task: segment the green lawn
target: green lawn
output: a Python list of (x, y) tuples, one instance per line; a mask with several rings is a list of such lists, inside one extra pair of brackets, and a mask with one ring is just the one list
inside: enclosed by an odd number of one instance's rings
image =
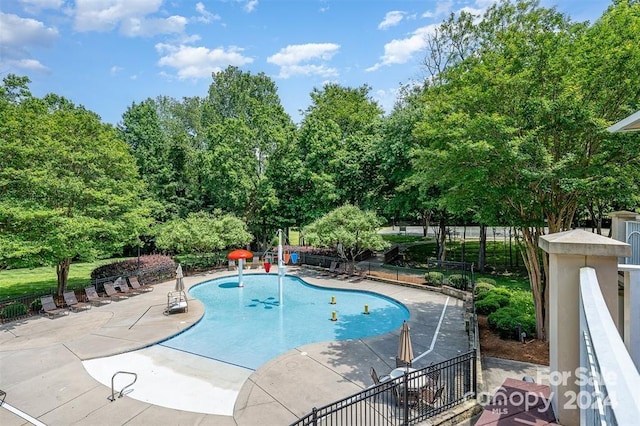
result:
[[(37, 268), (28, 268), (4, 270), (0, 271), (0, 299), (28, 294), (46, 292), (53, 288), (57, 288), (57, 276), (55, 267), (39, 267)], [(106, 259), (88, 263), (73, 263), (70, 268), (68, 280), (68, 285), (71, 289), (91, 282), (91, 272), (99, 266), (121, 260), (123, 259)]]

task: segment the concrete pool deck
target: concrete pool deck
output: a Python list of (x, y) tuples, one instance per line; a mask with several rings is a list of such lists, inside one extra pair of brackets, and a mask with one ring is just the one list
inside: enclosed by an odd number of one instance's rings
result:
[[(255, 371), (238, 371), (220, 362), (153, 345), (195, 324), (204, 313), (204, 306), (196, 299), (189, 299), (189, 312), (167, 316), (163, 314), (168, 291), (173, 289), (174, 281), (155, 285), (153, 292), (55, 319), (39, 317), (0, 326), (0, 390), (7, 392), (4, 408), (0, 408), (0, 425), (22, 425), (30, 423), (8, 408), (34, 418), (32, 422), (50, 425), (84, 424), (89, 425), (188, 424), (235, 425), (289, 424), (318, 407), (350, 395), (372, 384), (369, 371), (372, 366), (382, 375), (394, 368), (400, 329), (375, 337), (347, 341), (314, 343), (291, 350), (271, 360)], [(417, 368), (450, 358), (468, 350), (463, 302), (432, 291), (356, 278), (335, 278), (307, 268), (288, 267), (287, 272), (315, 285), (372, 291), (398, 300), (409, 309), (412, 340)], [(118, 370), (138, 373), (138, 379), (126, 395), (111, 402), (111, 378)], [(223, 271), (185, 277), (186, 288), (197, 283), (236, 273)], [(247, 269), (246, 273), (264, 273)]]

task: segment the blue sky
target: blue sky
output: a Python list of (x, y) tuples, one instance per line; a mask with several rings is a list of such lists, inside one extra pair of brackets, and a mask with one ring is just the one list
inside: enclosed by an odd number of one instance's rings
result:
[[(399, 85), (422, 79), (425, 74), (421, 65), (426, 35), (449, 14), (463, 9), (480, 13), (494, 0), (411, 0), (130, 0), (0, 0), (0, 78), (10, 73), (28, 76), (32, 81), (31, 90), (38, 97), (52, 91), (99, 114), (105, 122), (116, 124), (130, 104), (161, 95), (177, 98), (207, 95), (212, 73), (233, 65), (253, 74), (263, 72), (275, 81), (284, 108), (296, 123), (300, 121), (300, 111), (310, 106), (310, 92), (329, 81), (347, 87), (371, 86), (371, 94), (387, 112), (391, 111)], [(555, 6), (576, 21), (595, 21), (612, 2), (603, 0), (542, 0), (544, 6)]]

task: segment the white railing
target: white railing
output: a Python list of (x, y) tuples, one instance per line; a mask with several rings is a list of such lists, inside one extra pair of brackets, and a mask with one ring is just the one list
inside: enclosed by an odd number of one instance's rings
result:
[(575, 402), (580, 409), (580, 425), (632, 425), (640, 422), (640, 376), (630, 356), (610, 315), (599, 286), (595, 270), (588, 266), (580, 269), (580, 344), (581, 348), (580, 361), (580, 394), (575, 396)]

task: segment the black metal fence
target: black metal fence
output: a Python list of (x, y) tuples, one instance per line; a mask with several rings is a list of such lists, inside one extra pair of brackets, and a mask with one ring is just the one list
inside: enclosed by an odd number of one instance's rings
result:
[[(41, 309), (40, 297), (52, 295), (57, 299), (57, 287), (51, 287), (49, 290), (30, 294), (0, 298), (0, 322), (3, 323), (25, 319), (39, 314)], [(104, 292), (104, 283), (109, 282), (113, 282), (121, 276), (125, 277), (138, 276), (143, 284), (155, 284), (175, 277), (175, 266), (161, 266), (153, 268), (143, 268), (130, 275), (124, 275), (100, 278), (94, 278), (89, 281), (71, 284), (67, 285), (67, 290), (81, 291), (85, 288), (91, 286), (95, 287), (99, 293)]]
[(343, 426), (410, 425), (419, 423), (450, 409), (476, 396), (477, 386), (476, 352), (474, 350), (446, 361), (417, 370), (407, 372), (401, 377), (388, 380), (368, 388), (358, 393), (319, 408), (314, 408), (311, 412), (290, 425), (292, 426), (307, 426), (328, 425)]

